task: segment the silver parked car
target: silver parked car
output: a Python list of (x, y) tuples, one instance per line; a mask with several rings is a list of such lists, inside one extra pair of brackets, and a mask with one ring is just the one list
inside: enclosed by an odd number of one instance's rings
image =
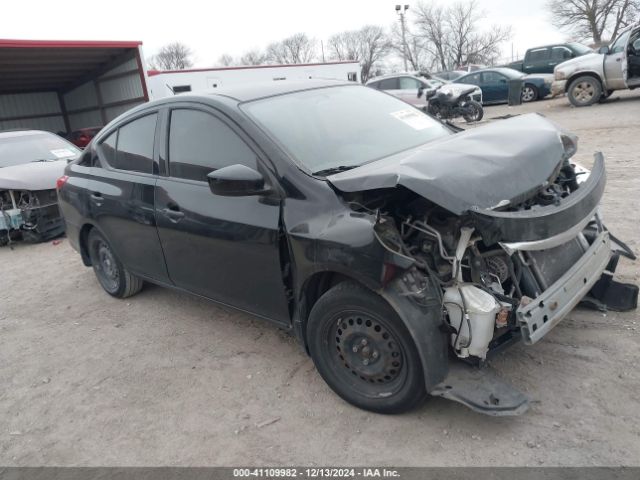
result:
[[(434, 90), (449, 82), (430, 76), (420, 72), (410, 72), (408, 73), (399, 73), (376, 77), (368, 81), (365, 85), (379, 90), (383, 90), (419, 108), (426, 108), (428, 104), (427, 99)], [(482, 103), (482, 92), (480, 88), (474, 85), (469, 85), (470, 88), (475, 88), (470, 97), (477, 102)], [(418, 96), (418, 90), (423, 90), (426, 94)]]
[(24, 240), (36, 242), (50, 239), (64, 233), (64, 223), (58, 208), (56, 190), (56, 182), (64, 174), (64, 170), (69, 160), (75, 159), (81, 152), (77, 147), (64, 139), (49, 132), (33, 130), (0, 132), (0, 244), (4, 244), (21, 235)]

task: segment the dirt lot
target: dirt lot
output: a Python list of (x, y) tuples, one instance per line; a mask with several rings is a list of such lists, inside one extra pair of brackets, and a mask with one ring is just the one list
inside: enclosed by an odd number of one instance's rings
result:
[[(640, 315), (576, 310), (535, 347), (516, 346), (491, 362), (498, 371), (535, 400), (529, 413), (517, 418), (491, 418), (474, 413), (459, 404), (433, 398), (417, 411), (400, 416), (382, 416), (361, 411), (343, 402), (330, 391), (292, 337), (260, 321), (190, 296), (150, 285), (141, 294), (125, 301), (112, 299), (101, 290), (91, 270), (83, 267), (78, 256), (64, 239), (60, 244), (23, 245), (0, 249), (0, 290), (0, 465), (233, 465), (237, 464), (370, 465), (640, 465)], [(640, 93), (620, 93), (610, 102), (583, 109), (570, 108), (566, 99), (543, 101), (524, 107), (489, 107), (486, 118), (537, 110), (580, 136), (580, 149), (576, 159), (590, 166), (593, 151), (602, 149), (608, 162), (608, 184), (602, 213), (610, 229), (639, 252), (640, 196)], [(624, 280), (639, 283), (640, 265), (624, 260), (619, 271)]]

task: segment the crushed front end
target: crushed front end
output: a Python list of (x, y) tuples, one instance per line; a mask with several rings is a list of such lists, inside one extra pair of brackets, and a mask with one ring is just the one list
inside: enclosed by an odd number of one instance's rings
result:
[(55, 189), (34, 191), (22, 190), (0, 190), (0, 244), (6, 244), (20, 236), (26, 241), (37, 242), (58, 236), (64, 232), (64, 223), (58, 207)]
[(602, 309), (629, 310), (637, 307), (638, 287), (613, 281), (613, 274), (620, 255), (635, 258), (630, 250), (608, 232), (598, 212), (606, 181), (604, 157), (597, 153), (591, 172), (569, 162), (578, 145), (575, 137), (562, 134), (557, 137), (563, 144), (564, 151), (551, 175), (541, 184), (509, 200), (487, 207), (472, 206), (457, 214), (401, 185), (393, 189), (368, 190), (344, 195), (355, 207), (377, 213), (378, 219), (375, 228), (379, 242), (404, 260), (403, 272), (397, 281), (404, 285), (403, 294), (421, 306), (437, 295), (451, 359), (447, 375), (440, 383), (429, 389), (430, 393), (460, 402), (479, 412), (491, 415), (517, 415), (527, 410), (528, 398), (483, 367), (485, 359), (500, 348), (516, 341), (533, 344), (540, 340), (581, 301)]

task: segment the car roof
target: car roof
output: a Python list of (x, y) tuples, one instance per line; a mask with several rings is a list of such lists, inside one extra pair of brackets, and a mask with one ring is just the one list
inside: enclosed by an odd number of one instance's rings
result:
[(4, 130), (0, 132), (0, 138), (10, 138), (15, 137), (28, 136), (44, 134), (48, 134), (53, 135), (53, 133), (45, 131), (39, 130)]
[[(201, 96), (222, 96), (234, 99), (240, 102), (246, 102), (263, 98), (291, 93), (299, 91), (309, 90), (328, 87), (343, 86), (355, 86), (360, 85), (359, 83), (330, 79), (308, 79), (310, 80), (292, 81), (283, 80), (281, 81), (255, 82), (219, 88), (214, 91), (207, 92), (203, 92)], [(183, 95), (179, 95), (171, 98), (180, 99)]]

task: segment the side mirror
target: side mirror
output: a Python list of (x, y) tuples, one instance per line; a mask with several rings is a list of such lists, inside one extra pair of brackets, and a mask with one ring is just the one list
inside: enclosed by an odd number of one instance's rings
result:
[(610, 50), (608, 46), (603, 46), (598, 49), (598, 53), (603, 54), (609, 54)]
[(423, 94), (425, 89), (424, 85), (420, 85), (417, 92), (417, 98), (423, 97), (422, 96)]
[(223, 196), (246, 196), (262, 194), (266, 193), (264, 178), (260, 173), (244, 165), (239, 164), (235, 164), (210, 172), (207, 176), (208, 181), (211, 191), (215, 194)]

